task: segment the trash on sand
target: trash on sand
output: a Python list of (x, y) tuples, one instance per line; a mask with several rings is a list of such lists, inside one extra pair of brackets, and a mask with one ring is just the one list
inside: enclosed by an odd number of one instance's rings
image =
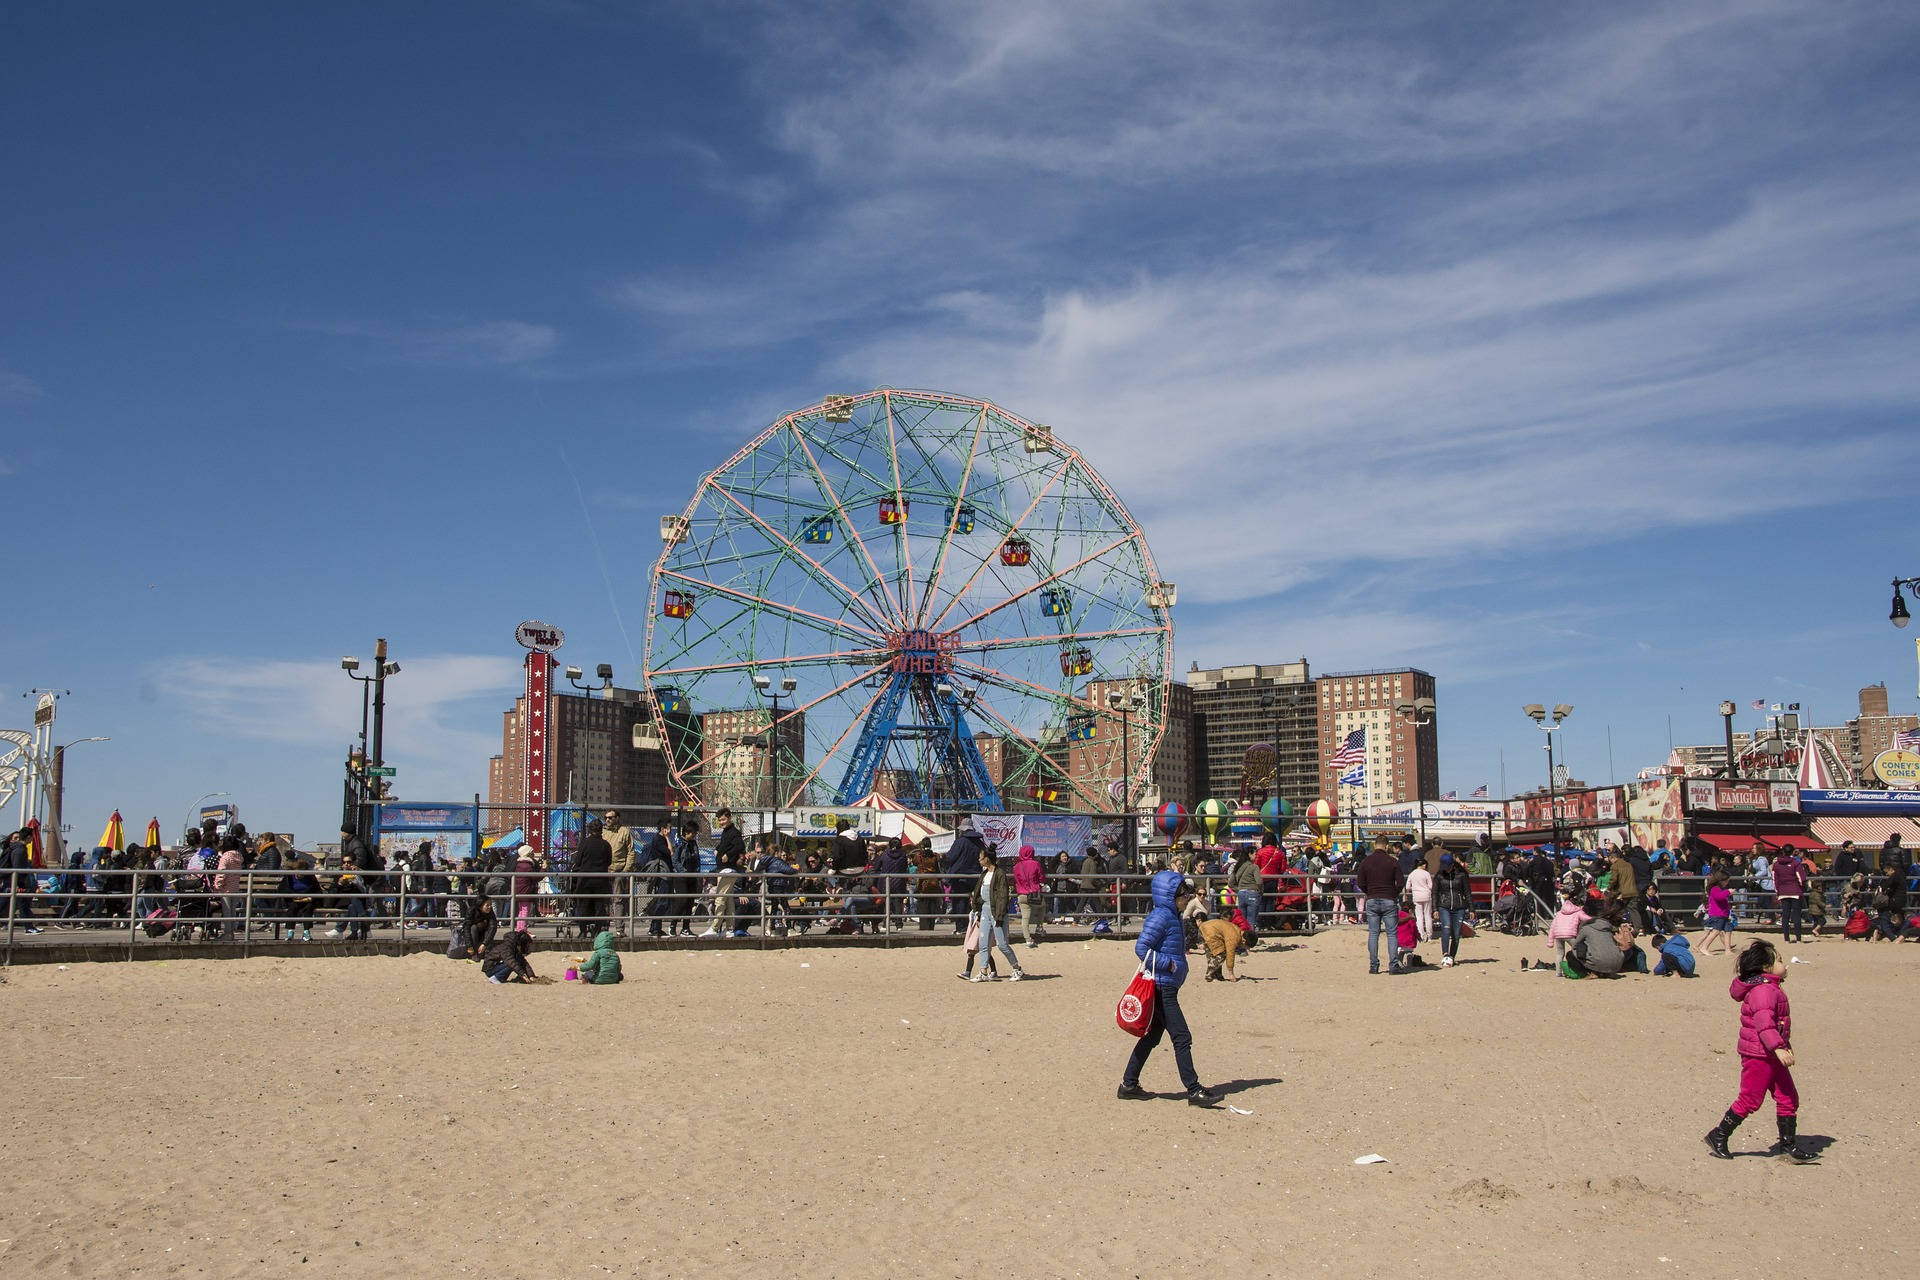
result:
[(1790, 961), (1791, 964), (1805, 964), (1810, 962), (1803, 960), (1797, 956), (1793, 956)]
[(1227, 1108), (1231, 1113), (1239, 1115), (1250, 1115), (1254, 1113), (1249, 1109), (1244, 1109), (1228, 1104)]
[(806, 968), (810, 968), (810, 962), (801, 962), (800, 967), (804, 969)]
[(1379, 1164), (1388, 1162), (1386, 1158), (1376, 1153), (1371, 1153), (1355, 1159), (1353, 1163), (1357, 1165), (1368, 1165)]
[(903, 1026), (909, 1026), (911, 1025), (908, 1019), (902, 1018), (900, 1021)]

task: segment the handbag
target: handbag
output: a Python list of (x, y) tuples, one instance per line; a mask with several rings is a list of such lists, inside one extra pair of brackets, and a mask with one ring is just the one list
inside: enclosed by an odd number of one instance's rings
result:
[(964, 946), (968, 952), (978, 951), (980, 939), (979, 918), (978, 913), (972, 913), (969, 918), (969, 925), (965, 935)]
[(1145, 1035), (1154, 1015), (1157, 990), (1152, 972), (1155, 956), (1150, 951), (1119, 999), (1116, 1010), (1117, 1025), (1129, 1034), (1138, 1037)]

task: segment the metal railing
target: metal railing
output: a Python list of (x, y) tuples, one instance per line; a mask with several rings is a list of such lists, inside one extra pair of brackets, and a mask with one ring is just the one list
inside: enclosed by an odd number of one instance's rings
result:
[[(589, 939), (604, 927), (635, 946), (676, 937), (756, 939), (762, 946), (811, 935), (868, 934), (890, 941), (905, 933), (964, 930), (974, 878), (874, 871), (535, 873), (509, 869), (362, 872), (350, 877), (326, 871), (117, 869), (4, 873), (5, 959), (11, 964), (16, 950), (62, 940), (123, 949), (129, 959), (192, 941), (247, 955), (260, 947), (362, 941), (374, 950), (410, 950), (427, 937), (444, 938), (455, 951), (471, 904), (481, 895), (492, 903), (499, 929), (525, 928), (536, 937)], [(1133, 936), (1150, 907), (1150, 873), (1053, 876), (1035, 896), (1038, 914), (1029, 922), (1018, 894), (1009, 905), (1008, 933)], [(1351, 874), (1291, 871), (1264, 881), (1258, 933), (1310, 934), (1326, 927), (1360, 921), (1362, 900)], [(1515, 902), (1496, 898), (1494, 876), (1473, 876), (1473, 921), (1528, 934), (1542, 926), (1554, 908), (1524, 889)], [(1706, 884), (1704, 876), (1656, 875), (1654, 894), (1670, 927), (1699, 929)], [(1730, 881), (1740, 928), (1778, 927), (1773, 895), (1755, 881)], [(1808, 930), (1839, 926), (1844, 877), (1816, 877), (1806, 900)], [(1222, 874), (1192, 876), (1211, 914), (1230, 914), (1237, 906)]]

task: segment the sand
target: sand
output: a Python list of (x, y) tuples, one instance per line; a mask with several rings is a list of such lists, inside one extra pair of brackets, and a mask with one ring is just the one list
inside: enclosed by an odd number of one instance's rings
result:
[[(1711, 1160), (1699, 1139), (1730, 1101), (1737, 1071), (1728, 958), (1708, 959), (1704, 978), (1569, 982), (1516, 969), (1541, 943), (1492, 936), (1467, 943), (1470, 965), (1400, 978), (1365, 974), (1364, 937), (1345, 929), (1247, 957), (1239, 985), (1187, 983), (1199, 1071), (1251, 1115), (1185, 1106), (1164, 1045), (1143, 1079), (1162, 1099), (1123, 1103), (1112, 1096), (1130, 1040), (1113, 1026), (1112, 1007), (1132, 968), (1130, 945), (1072, 941), (1021, 954), (1040, 982), (962, 985), (955, 950), (785, 950), (631, 955), (620, 987), (493, 987), (472, 967), (429, 955), (23, 966), (6, 973), (0, 1064), (13, 1092), (0, 1142), (0, 1274), (12, 1276), (558, 1276), (617, 1275), (1076, 1276), (1329, 1274), (1422, 1277), (1533, 1272), (1710, 1277), (1902, 1272), (1911, 1263), (1920, 1091), (1903, 1082), (1920, 1059), (1920, 1024), (1909, 1011), (1920, 947), (1813, 942), (1791, 970), (1804, 1132), (1826, 1159), (1807, 1169), (1754, 1155)], [(1756, 1154), (1774, 1139), (1771, 1106), (1736, 1134), (1735, 1150)]]

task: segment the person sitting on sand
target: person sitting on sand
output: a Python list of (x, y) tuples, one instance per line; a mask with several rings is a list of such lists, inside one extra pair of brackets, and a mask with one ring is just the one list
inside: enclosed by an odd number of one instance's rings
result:
[(503, 984), (513, 981), (535, 984), (546, 984), (552, 980), (538, 977), (527, 959), (531, 938), (526, 929), (516, 929), (488, 945), (482, 957), (482, 972), (492, 983)]
[(1234, 981), (1238, 979), (1234, 969), (1236, 954), (1241, 945), (1243, 932), (1231, 919), (1206, 918), (1199, 921), (1198, 929), (1206, 955), (1205, 981)]
[(1645, 971), (1645, 957), (1634, 944), (1636, 933), (1631, 924), (1598, 916), (1582, 926), (1572, 946), (1559, 965), (1563, 977), (1578, 979), (1587, 977), (1618, 978), (1627, 970)]
[(623, 981), (620, 957), (614, 949), (614, 936), (609, 930), (601, 930), (595, 937), (593, 951), (588, 954), (574, 957), (579, 980), (590, 985), (612, 985)]
[(476, 893), (463, 904), (461, 920), (449, 947), (448, 958), (463, 959), (477, 962), (494, 941), (499, 922), (497, 914), (490, 898), (485, 893)]

